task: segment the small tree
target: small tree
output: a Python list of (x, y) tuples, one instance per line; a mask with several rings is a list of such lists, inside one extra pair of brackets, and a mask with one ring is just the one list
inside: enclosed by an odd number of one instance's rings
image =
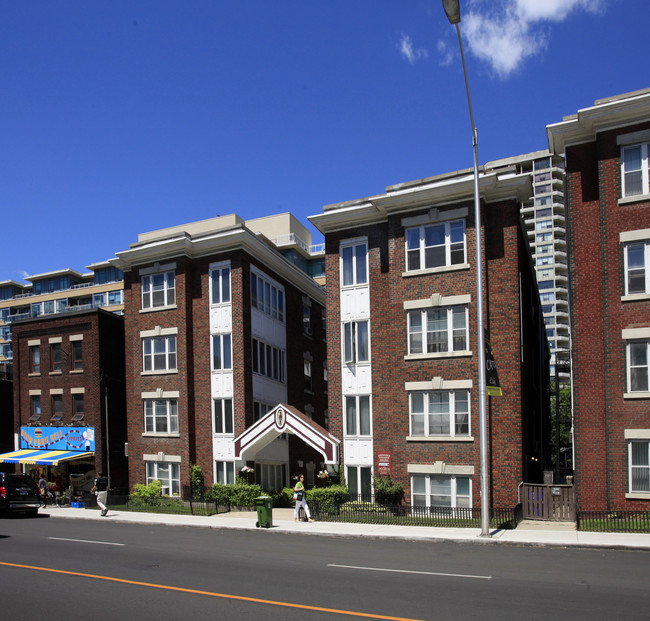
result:
[(190, 463), (190, 480), (191, 494), (192, 498), (202, 498), (204, 494), (204, 476), (200, 467), (196, 464)]
[(394, 482), (389, 476), (374, 476), (375, 499), (377, 503), (387, 505), (397, 505), (401, 504), (403, 493), (403, 487), (401, 483)]

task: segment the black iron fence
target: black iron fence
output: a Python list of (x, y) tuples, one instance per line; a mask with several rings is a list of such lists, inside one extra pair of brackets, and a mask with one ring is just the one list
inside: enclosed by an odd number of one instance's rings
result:
[(577, 510), (577, 529), (581, 531), (604, 532), (643, 533), (650, 533), (650, 511), (585, 511)]
[[(477, 508), (461, 508), (439, 507), (409, 506), (405, 505), (387, 506), (374, 503), (357, 501), (340, 504), (329, 504), (316, 501), (312, 501), (309, 506), (313, 516), (320, 521), (360, 523), (367, 523), (424, 526), (481, 528), (481, 510)], [(511, 508), (490, 508), (490, 528), (501, 529), (514, 529), (522, 518), (521, 504)]]

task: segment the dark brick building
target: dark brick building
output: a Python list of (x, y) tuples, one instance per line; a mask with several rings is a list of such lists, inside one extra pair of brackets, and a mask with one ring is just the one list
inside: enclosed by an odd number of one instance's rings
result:
[[(473, 183), (471, 170), (389, 187), (384, 195), (328, 206), (311, 220), (326, 236), (327, 275), (329, 407), (332, 434), (342, 439), (342, 462), (350, 491), (371, 495), (373, 476), (386, 475), (403, 484), (407, 503), (416, 505), (464, 507), (480, 505), (480, 476), (475, 241)], [(522, 481), (539, 482), (547, 462), (548, 380), (548, 349), (533, 267), (519, 212), (519, 203), (531, 193), (530, 179), (510, 171), (480, 175), (484, 245), (484, 298), (485, 324), (504, 395), (488, 398), (488, 428), (490, 500), (491, 506), (513, 506), (517, 501), (517, 485)]]
[(128, 473), (124, 449), (126, 438), (126, 422), (124, 364), (124, 321), (121, 316), (99, 309), (92, 309), (48, 315), (17, 321), (12, 324), (13, 362), (14, 436), (17, 440), (16, 449), (43, 449), (38, 457), (25, 455), (23, 461), (28, 469), (34, 466), (45, 469), (51, 480), (54, 470), (62, 474), (65, 481), (75, 483), (79, 492), (90, 489), (96, 470), (109, 475), (112, 489), (128, 488)]
[(601, 100), (556, 124), (547, 127), (551, 151), (566, 157), (571, 306), (575, 473), (578, 507), (584, 510), (648, 509), (650, 501), (650, 111), (650, 90), (646, 90)]
[(297, 434), (281, 432), (278, 428), (268, 429), (243, 453), (235, 451), (235, 440), (281, 404), (295, 408), (315, 430), (326, 426), (327, 400), (325, 357), (324, 291), (311, 276), (295, 265), (301, 261), (309, 263), (311, 235), (289, 214), (245, 222), (235, 214), (143, 234), (127, 251), (119, 252), (114, 262), (125, 274), (125, 330), (130, 484), (162, 480), (164, 494), (178, 495), (189, 482), (190, 463), (201, 467), (207, 486), (215, 482), (233, 482), (243, 466), (254, 468), (254, 478), (267, 489), (278, 489), (290, 484), (290, 474), (302, 471), (310, 481), (326, 460)]

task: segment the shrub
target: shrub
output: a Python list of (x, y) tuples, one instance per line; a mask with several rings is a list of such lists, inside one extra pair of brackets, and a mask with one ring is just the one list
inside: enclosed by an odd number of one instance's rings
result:
[[(308, 502), (313, 501), (326, 505), (335, 504), (341, 504), (349, 500), (349, 490), (343, 485), (332, 485), (328, 487), (318, 488), (307, 490), (307, 498)], [(290, 489), (291, 497), (293, 497), (293, 491)]]
[(263, 494), (262, 488), (257, 484), (250, 485), (238, 480), (236, 484), (230, 484), (216, 483), (205, 493), (205, 500), (216, 503), (217, 505), (232, 506), (255, 506), (255, 498)]
[(390, 477), (377, 476), (374, 477), (375, 499), (378, 504), (387, 505), (397, 505), (401, 504), (403, 496), (403, 487), (401, 483), (394, 482)]
[(146, 502), (152, 503), (161, 498), (162, 496), (162, 482), (155, 480), (148, 485), (142, 484), (136, 484), (133, 486), (133, 490), (131, 494), (131, 498), (136, 498)]
[(190, 463), (190, 482), (191, 492), (192, 498), (201, 498), (204, 493), (204, 476), (201, 467), (195, 464)]

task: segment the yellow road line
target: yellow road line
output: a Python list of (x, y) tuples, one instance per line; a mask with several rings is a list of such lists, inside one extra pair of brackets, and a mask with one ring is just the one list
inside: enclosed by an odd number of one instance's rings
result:
[(336, 609), (263, 599), (257, 598), (190, 589), (165, 585), (143, 582), (85, 573), (42, 567), (11, 563), (0, 561), (0, 565), (10, 567), (40, 571), (69, 575), (147, 587), (180, 592), (195, 594), (242, 601), (322, 612), (391, 621), (418, 621), (414, 619)]

